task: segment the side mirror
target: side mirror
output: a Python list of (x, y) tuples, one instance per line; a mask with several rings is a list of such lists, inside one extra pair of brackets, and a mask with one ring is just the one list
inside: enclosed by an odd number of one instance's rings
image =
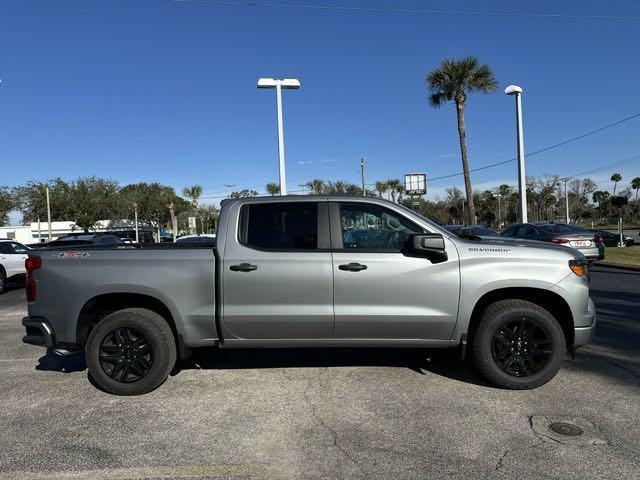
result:
[(432, 233), (428, 234), (413, 234), (409, 239), (409, 247), (411, 252), (417, 254), (433, 255), (442, 257), (446, 260), (445, 242), (443, 236), (437, 233)]

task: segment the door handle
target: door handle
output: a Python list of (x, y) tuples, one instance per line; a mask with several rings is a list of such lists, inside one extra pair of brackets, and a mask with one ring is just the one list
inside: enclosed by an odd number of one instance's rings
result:
[(348, 263), (350, 264), (345, 264), (339, 265), (338, 269), (345, 271), (351, 271), (356, 272), (364, 270), (368, 269), (367, 268), (367, 266), (359, 263)]
[(231, 265), (230, 268), (231, 271), (249, 272), (252, 271), (257, 270), (258, 266), (247, 263), (240, 263), (242, 264), (235, 265)]

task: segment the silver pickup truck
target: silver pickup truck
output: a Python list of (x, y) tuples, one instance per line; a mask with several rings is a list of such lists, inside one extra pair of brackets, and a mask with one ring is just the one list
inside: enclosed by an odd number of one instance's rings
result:
[(147, 393), (163, 383), (179, 358), (187, 357), (195, 347), (243, 348), (316, 347), (390, 347), (457, 348), (472, 360), (481, 374), (491, 383), (504, 388), (529, 390), (553, 379), (566, 352), (591, 341), (595, 327), (595, 309), (589, 295), (586, 259), (575, 249), (532, 241), (497, 238), (459, 238), (409, 209), (380, 199), (353, 197), (293, 196), (231, 200), (223, 202), (215, 244), (191, 244), (150, 247), (72, 247), (33, 251), (26, 260), (28, 315), (23, 321), (26, 343), (49, 347), (60, 353), (84, 350), (89, 372), (98, 386), (111, 393), (127, 395)]

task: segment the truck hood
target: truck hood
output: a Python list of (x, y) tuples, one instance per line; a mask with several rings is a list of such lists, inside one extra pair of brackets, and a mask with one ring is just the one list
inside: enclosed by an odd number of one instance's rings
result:
[(497, 236), (483, 236), (478, 239), (461, 239), (465, 244), (465, 246), (488, 247), (509, 247), (530, 248), (539, 250), (554, 251), (563, 251), (579, 259), (584, 256), (577, 250), (567, 246), (559, 245), (541, 241), (515, 238), (508, 238)]

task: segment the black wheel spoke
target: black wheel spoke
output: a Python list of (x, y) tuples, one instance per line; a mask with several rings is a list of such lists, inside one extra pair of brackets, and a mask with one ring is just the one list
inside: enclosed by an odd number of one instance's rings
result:
[(503, 332), (499, 331), (494, 337), (498, 342), (509, 348), (510, 348), (511, 344), (509, 339), (507, 339)]
[(552, 341), (545, 327), (533, 318), (519, 316), (506, 321), (495, 331), (492, 340), (492, 353), (494, 362), (503, 372), (516, 377), (524, 377), (533, 375), (542, 370), (553, 354)]
[(98, 351), (98, 358), (104, 372), (115, 381), (122, 383), (130, 383), (139, 380), (147, 375), (153, 364), (153, 351), (151, 345), (145, 336), (135, 329), (131, 328), (117, 328), (106, 335)]
[(118, 360), (113, 367), (109, 373), (110, 377), (114, 379), (117, 379), (118, 374), (122, 369), (123, 365), (123, 361), (119, 358)]

